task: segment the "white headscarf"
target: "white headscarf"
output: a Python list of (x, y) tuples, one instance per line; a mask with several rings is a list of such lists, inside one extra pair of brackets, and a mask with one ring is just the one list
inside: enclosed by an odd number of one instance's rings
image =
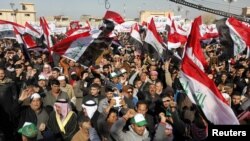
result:
[(97, 109), (98, 106), (97, 105), (95, 101), (93, 100), (89, 100), (87, 101), (83, 104), (82, 105), (82, 106), (86, 111), (87, 114), (90, 119), (92, 118), (94, 114)]
[(68, 103), (65, 99), (60, 99), (56, 101), (54, 105), (54, 109), (58, 115), (55, 105), (59, 106), (61, 109), (61, 114), (60, 114), (62, 121), (66, 118), (67, 114), (71, 111), (71, 109)]

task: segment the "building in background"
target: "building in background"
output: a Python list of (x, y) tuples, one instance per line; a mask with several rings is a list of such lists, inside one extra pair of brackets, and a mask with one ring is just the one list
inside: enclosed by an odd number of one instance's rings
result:
[(82, 25), (84, 26), (86, 23), (86, 21), (88, 21), (92, 27), (96, 27), (96, 28), (101, 25), (103, 20), (101, 20), (103, 19), (99, 17), (95, 17), (90, 15), (81, 15), (80, 18), (80, 20), (79, 20)]
[(16, 8), (15, 10), (14, 5), (15, 7), (14, 3), (10, 3), (10, 5), (12, 9), (0, 9), (0, 19), (2, 20), (6, 20), (18, 23), (19, 24), (24, 25), (26, 21), (33, 22), (35, 22), (36, 18), (36, 14), (35, 5), (32, 3), (20, 3), (21, 8), (19, 9)]
[(142, 23), (144, 21), (148, 21), (148, 18), (153, 16), (162, 17), (160, 16), (165, 17), (166, 17), (170, 14), (172, 17), (174, 15), (173, 12), (169, 11), (141, 11), (140, 13), (139, 22)]
[(63, 15), (59, 15), (55, 16), (48, 16), (44, 18), (50, 23), (54, 23), (57, 27), (65, 27), (69, 26), (70, 21), (71, 23), (71, 18), (67, 16)]
[(250, 18), (250, 7), (244, 7), (246, 8), (242, 8), (242, 16), (246, 16), (246, 17)]

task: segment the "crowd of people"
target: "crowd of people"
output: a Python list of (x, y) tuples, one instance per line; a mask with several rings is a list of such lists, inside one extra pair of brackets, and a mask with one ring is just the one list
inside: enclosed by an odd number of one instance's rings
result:
[[(157, 141), (197, 141), (206, 140), (208, 133), (208, 125), (211, 124), (202, 113), (200, 109), (190, 101), (180, 85), (179, 79), (180, 63), (175, 60), (173, 56), (164, 61), (155, 58), (146, 53), (142, 54), (134, 51), (135, 47), (128, 43), (124, 33), (119, 37), (122, 47), (114, 51), (106, 49), (93, 65), (87, 68), (76, 62), (61, 56), (59, 63), (52, 63), (49, 58), (50, 54), (45, 51), (38, 51), (32, 50), (28, 51), (30, 59), (27, 59), (25, 52), (14, 40), (6, 39), (0, 40), (0, 135), (0, 141), (15, 141), (19, 140), (28, 141), (54, 140), (59, 141)], [(249, 60), (245, 54), (227, 60), (219, 58), (223, 51), (219, 44), (208, 44), (203, 47), (203, 51), (209, 64), (209, 68), (206, 72), (209, 78), (213, 80), (231, 107), (238, 118), (241, 124), (249, 124), (249, 116), (245, 114), (249, 111), (250, 101), (250, 90), (249, 81), (250, 77)]]

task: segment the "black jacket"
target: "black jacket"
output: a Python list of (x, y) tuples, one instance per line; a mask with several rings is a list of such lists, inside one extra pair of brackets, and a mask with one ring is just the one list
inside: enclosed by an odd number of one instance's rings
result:
[(17, 98), (17, 94), (15, 84), (9, 79), (5, 79), (6, 81), (0, 83), (0, 133), (3, 133), (6, 138), (11, 141), (13, 137), (13, 132), (15, 131), (16, 127), (15, 118), (14, 120), (13, 111), (13, 104)]

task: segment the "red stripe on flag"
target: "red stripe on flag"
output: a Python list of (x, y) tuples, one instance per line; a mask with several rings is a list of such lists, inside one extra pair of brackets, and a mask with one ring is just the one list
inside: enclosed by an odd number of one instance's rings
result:
[(194, 55), (202, 64), (204, 68), (207, 68), (208, 66), (208, 64), (203, 53), (200, 42), (201, 38), (199, 26), (203, 23), (202, 22), (201, 16), (200, 16), (196, 18), (193, 23), (192, 26), (191, 32), (188, 38), (186, 48), (190, 48), (194, 49), (192, 50)]
[(121, 15), (113, 11), (108, 11), (110, 10), (106, 11), (105, 15), (103, 19), (109, 20), (110, 19), (119, 24), (123, 23), (124, 22), (125, 22)]
[(153, 18), (152, 18), (149, 25), (148, 26), (148, 30), (150, 30), (158, 41), (158, 42), (162, 44), (163, 42), (162, 38), (160, 36), (157, 31)]
[(26, 27), (30, 29), (38, 34), (41, 34), (27, 22), (25, 23), (25, 27)]
[(29, 34), (25, 34), (27, 35), (23, 35), (23, 39), (28, 49), (29, 48), (33, 48), (37, 46), (36, 42), (35, 42)]
[(70, 44), (74, 41), (79, 38), (84, 37), (90, 36), (90, 33), (89, 32), (85, 32), (83, 33), (71, 36), (68, 37), (62, 40), (58, 43), (53, 46), (52, 49), (53, 51), (61, 55), (63, 55), (67, 50), (70, 46)]
[(185, 56), (183, 59), (182, 65), (181, 68), (182, 66), (182, 71), (189, 76), (198, 81), (210, 89), (216, 96), (216, 97), (228, 105), (228, 104), (220, 92), (217, 88), (213, 81), (214, 80), (209, 79), (207, 75), (199, 68), (198, 67), (193, 61), (188, 58), (190, 57)]
[(228, 20), (228, 21), (240, 35), (242, 39), (246, 42), (247, 46), (250, 47), (250, 28), (246, 25), (239, 21), (233, 17), (230, 17)]
[(24, 28), (24, 26), (18, 24), (13, 22), (2, 20), (0, 20), (0, 24), (10, 24), (15, 26)]

